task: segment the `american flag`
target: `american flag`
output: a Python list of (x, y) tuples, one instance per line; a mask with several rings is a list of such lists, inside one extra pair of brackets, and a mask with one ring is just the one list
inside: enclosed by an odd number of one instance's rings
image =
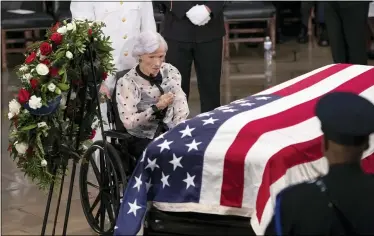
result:
[[(142, 226), (147, 208), (147, 203), (151, 202), (157, 208), (164, 211), (185, 212), (195, 212), (226, 215), (237, 215), (251, 217), (251, 224), (256, 234), (263, 234), (273, 214), (274, 200), (277, 193), (290, 185), (310, 180), (327, 172), (327, 165), (322, 153), (320, 123), (314, 115), (314, 107), (319, 97), (331, 91), (350, 91), (365, 97), (374, 103), (374, 68), (370, 66), (336, 64), (323, 67), (249, 97), (232, 102), (213, 111), (201, 114), (180, 124), (151, 143), (144, 152), (125, 191), (115, 230), (115, 235), (136, 235)], [(365, 154), (362, 162), (366, 171), (374, 173), (374, 139), (371, 139), (371, 146)]]

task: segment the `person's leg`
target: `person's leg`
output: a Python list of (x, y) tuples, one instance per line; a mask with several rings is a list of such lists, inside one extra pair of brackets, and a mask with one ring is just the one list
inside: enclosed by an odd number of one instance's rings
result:
[(368, 38), (368, 57), (371, 61), (372, 60), (374, 59), (374, 44), (372, 39), (374, 38), (374, 17), (369, 17), (368, 20), (369, 35)]
[(311, 10), (313, 7), (315, 3), (312, 1), (305, 1), (301, 2), (301, 7), (300, 11), (301, 15), (301, 25), (300, 32), (298, 38), (298, 42), (301, 43), (307, 43), (308, 41), (308, 24), (311, 12)]
[(367, 65), (367, 50), (366, 46), (367, 34), (367, 24), (369, 4), (368, 2), (358, 2), (351, 7), (341, 8), (342, 19), (343, 23), (344, 33), (348, 48), (348, 63), (355, 64)]
[(127, 174), (131, 175), (132, 171), (135, 169), (137, 164), (139, 160), (141, 160), (143, 152), (151, 141), (153, 140), (145, 138), (140, 138), (133, 136), (132, 135), (131, 139), (125, 141), (127, 142), (122, 144), (122, 150), (124, 155), (122, 159), (123, 164), (126, 169), (125, 170)]
[(188, 43), (180, 42), (172, 40), (167, 40), (168, 48), (168, 50), (166, 56), (166, 62), (171, 64), (176, 67), (179, 71), (182, 77), (182, 84), (181, 86), (187, 97), (187, 100), (189, 97), (190, 85), (191, 69), (193, 58), (192, 52), (192, 48), (193, 44), (192, 43)]
[(141, 138), (133, 137), (133, 139), (130, 145), (129, 144), (130, 153), (138, 160), (141, 156), (143, 152), (151, 141), (152, 141), (151, 139), (143, 138)]
[(306, 28), (308, 25), (308, 23), (311, 12), (311, 10), (315, 4), (315, 2), (313, 1), (302, 1), (301, 4), (301, 11), (300, 9), (301, 15), (301, 22)]
[(196, 45), (194, 49), (195, 67), (197, 76), (198, 88), (200, 96), (201, 112), (205, 112), (210, 111), (220, 106), (220, 82), (222, 71), (222, 39), (209, 42), (199, 43), (194, 44)]
[(329, 46), (329, 44), (326, 27), (325, 23), (324, 14), (325, 2), (317, 2), (316, 5), (316, 23), (317, 23), (320, 30), (319, 38), (318, 41), (318, 45), (321, 46), (326, 47), (324, 46)]
[(316, 2), (316, 21), (320, 24), (324, 24), (325, 22), (325, 2), (321, 2), (320, 1)]
[(331, 49), (333, 59), (334, 63), (348, 63), (347, 51), (346, 44), (344, 37), (343, 28), (341, 20), (339, 13), (339, 7), (337, 2), (327, 2), (325, 5), (325, 21), (327, 29), (328, 37)]

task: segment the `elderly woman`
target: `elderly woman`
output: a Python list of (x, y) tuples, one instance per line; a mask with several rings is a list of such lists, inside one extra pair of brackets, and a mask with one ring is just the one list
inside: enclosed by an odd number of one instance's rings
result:
[(186, 119), (189, 114), (189, 110), (185, 94), (181, 88), (181, 76), (178, 70), (170, 64), (164, 62), (166, 52), (168, 48), (166, 42), (160, 34), (151, 31), (141, 32), (137, 38), (132, 53), (134, 57), (138, 59), (139, 63), (124, 76), (118, 80), (116, 90), (116, 98), (119, 115), (124, 126), (133, 137), (130, 141), (129, 146), (133, 155), (138, 158), (146, 147), (155, 137), (156, 131), (159, 125), (159, 121), (156, 115), (164, 111), (163, 123), (170, 129)]

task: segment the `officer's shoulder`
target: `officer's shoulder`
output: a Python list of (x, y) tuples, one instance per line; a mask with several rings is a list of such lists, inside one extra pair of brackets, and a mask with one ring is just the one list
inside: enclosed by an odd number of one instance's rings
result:
[(280, 192), (279, 195), (282, 195), (282, 198), (289, 198), (291, 199), (295, 197), (305, 196), (309, 196), (307, 197), (314, 195), (318, 192), (316, 187), (315, 184), (317, 180), (316, 179), (314, 180), (306, 181), (298, 184), (292, 185), (288, 187), (287, 187)]

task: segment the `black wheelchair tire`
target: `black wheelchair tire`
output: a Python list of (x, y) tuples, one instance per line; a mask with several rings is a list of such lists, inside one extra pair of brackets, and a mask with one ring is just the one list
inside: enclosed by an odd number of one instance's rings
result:
[[(107, 143), (107, 150), (108, 156), (104, 155), (104, 160), (99, 162), (103, 164), (105, 160), (104, 175), (108, 176), (113, 188), (114, 188), (113, 192), (106, 192), (105, 187), (99, 185), (99, 193), (92, 205), (96, 205), (91, 210), (88, 188), (88, 174), (89, 164), (95, 161), (92, 154), (99, 149), (101, 153), (104, 149), (104, 142), (100, 140), (93, 143), (87, 150), (83, 157), (81, 164), (79, 178), (80, 197), (83, 211), (88, 222), (93, 231), (94, 231), (100, 235), (107, 235), (112, 233), (116, 222), (120, 206), (121, 194), (122, 194), (118, 184), (123, 183), (123, 190), (127, 184), (125, 173), (122, 162), (117, 150), (109, 143)], [(98, 211), (100, 211), (100, 219), (95, 217), (92, 211), (99, 203), (100, 205)], [(109, 229), (104, 229), (105, 214), (108, 213), (108, 217), (110, 221), (110, 225)], [(111, 202), (103, 203), (103, 195), (107, 195), (110, 200), (111, 197)], [(114, 215), (110, 216), (109, 207)], [(100, 173), (103, 169), (100, 163)], [(100, 197), (100, 203), (96, 202)], [(111, 173), (108, 173), (108, 165), (109, 169)], [(111, 182), (109, 178), (114, 178)], [(108, 184), (108, 188), (110, 188), (110, 184)], [(100, 209), (104, 207), (104, 211)], [(99, 159), (102, 159), (101, 155)], [(97, 169), (96, 162), (95, 164)]]

